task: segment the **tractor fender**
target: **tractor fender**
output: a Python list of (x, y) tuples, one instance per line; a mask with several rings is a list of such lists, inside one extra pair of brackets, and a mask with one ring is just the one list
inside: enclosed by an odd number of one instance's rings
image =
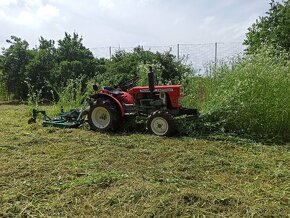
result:
[(89, 97), (95, 99), (101, 98), (110, 100), (114, 102), (118, 105), (119, 108), (121, 113), (121, 117), (124, 117), (125, 116), (125, 112), (124, 108), (120, 102), (114, 97), (108, 94), (104, 93), (99, 93), (95, 94)]

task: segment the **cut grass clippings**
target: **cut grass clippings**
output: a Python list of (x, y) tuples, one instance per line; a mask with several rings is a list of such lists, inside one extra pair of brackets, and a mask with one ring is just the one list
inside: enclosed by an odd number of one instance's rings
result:
[(79, 129), (59, 129), (51, 127), (43, 128), (40, 121), (34, 125), (27, 125), (28, 113), (28, 106), (0, 105), (0, 217), (82, 217), (96, 216), (101, 217), (134, 217), (138, 216), (153, 217), (174, 217), (178, 216), (187, 217), (202, 215), (209, 217), (246, 217), (259, 216), (288, 217), (290, 209), (290, 161), (289, 144), (281, 146), (273, 145), (265, 145), (249, 141), (227, 140), (197, 139), (189, 137), (171, 138), (164, 138), (146, 134), (130, 134), (126, 133), (110, 134), (100, 133)]

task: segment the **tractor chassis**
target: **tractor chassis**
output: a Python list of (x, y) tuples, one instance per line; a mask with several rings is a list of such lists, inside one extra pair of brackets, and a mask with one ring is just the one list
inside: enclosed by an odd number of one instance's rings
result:
[[(125, 114), (128, 115), (138, 115), (147, 116), (154, 112), (154, 111), (158, 110), (157, 108), (153, 106), (147, 106), (129, 105), (125, 105), (127, 104), (123, 105), (123, 106), (125, 110)], [(167, 111), (175, 117), (183, 116), (186, 115), (187, 117), (194, 118), (198, 118), (199, 114), (198, 110), (197, 109), (187, 108), (171, 109), (167, 109), (165, 108), (163, 109)], [(159, 109), (159, 110), (163, 110), (161, 109), (163, 108)]]

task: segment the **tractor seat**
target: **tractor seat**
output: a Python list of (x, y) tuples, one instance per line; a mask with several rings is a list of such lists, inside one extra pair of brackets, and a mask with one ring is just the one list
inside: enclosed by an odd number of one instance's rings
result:
[(123, 92), (119, 90), (112, 87), (104, 87), (104, 89), (114, 96), (119, 96), (123, 94)]

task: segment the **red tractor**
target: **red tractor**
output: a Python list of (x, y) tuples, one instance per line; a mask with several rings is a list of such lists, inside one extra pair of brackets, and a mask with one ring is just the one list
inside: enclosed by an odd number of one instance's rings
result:
[(198, 117), (198, 113), (197, 109), (192, 109), (182, 108), (181, 101), (183, 94), (183, 89), (181, 85), (167, 85), (155, 86), (155, 76), (152, 67), (149, 67), (148, 78), (149, 86), (137, 86), (124, 91), (119, 88), (105, 87), (99, 91), (97, 85), (94, 85), (94, 94), (90, 96), (90, 107), (88, 113), (88, 122), (92, 130), (103, 131), (116, 130), (123, 120), (125, 116), (135, 115), (148, 116), (146, 126), (149, 131), (160, 136), (170, 136), (175, 133), (174, 120), (173, 118), (177, 116), (186, 115), (194, 117)]

